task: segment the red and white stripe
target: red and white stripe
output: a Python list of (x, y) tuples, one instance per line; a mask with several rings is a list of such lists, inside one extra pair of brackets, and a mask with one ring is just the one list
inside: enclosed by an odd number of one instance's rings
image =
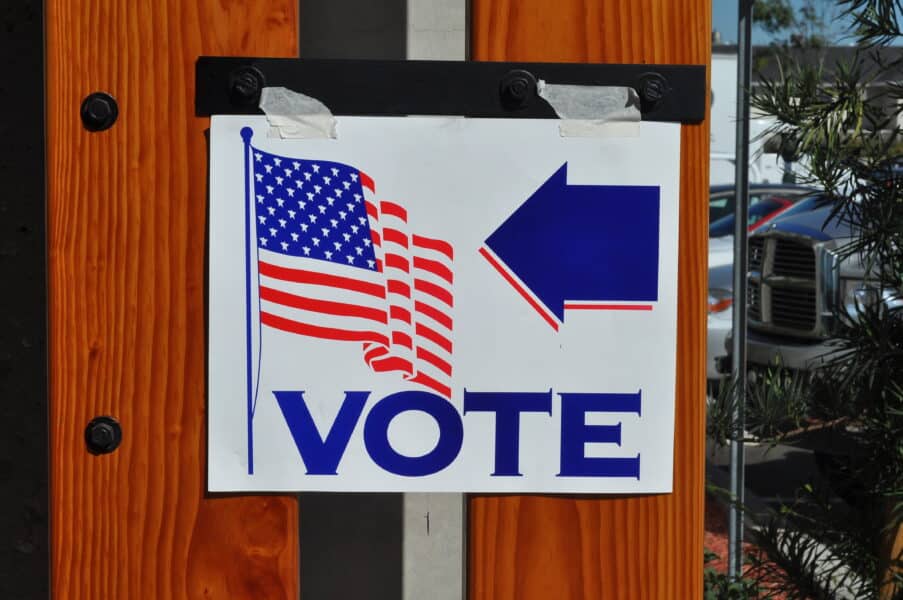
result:
[(452, 374), (453, 337), (453, 317), (454, 300), (452, 291), (454, 279), (452, 267), (454, 258), (452, 246), (445, 241), (414, 235), (411, 240), (413, 258), (412, 263), (413, 289), (412, 300), (418, 371), (413, 379), (447, 397), (451, 395), (450, 386)]
[(387, 324), (385, 287), (381, 274), (349, 266), (312, 259), (301, 259), (266, 250), (259, 249), (260, 311), (261, 324), (287, 332), (325, 339), (389, 344), (389, 337)]
[(408, 255), (409, 237), (406, 231), (406, 214), (400, 206), (386, 202), (380, 203), (379, 208), (368, 199), (367, 206), (374, 246), (377, 250), (377, 261), (385, 279), (389, 344), (369, 344), (364, 347), (364, 357), (370, 367), (376, 372), (401, 371), (408, 379), (415, 374), (415, 349), (410, 311), (412, 282)]
[(373, 370), (401, 370), (407, 379), (421, 384), (447, 397), (451, 395), (453, 310), (453, 248), (446, 242), (408, 233), (407, 211), (395, 202), (381, 201), (378, 208), (368, 206), (368, 214), (375, 213), (376, 217), (371, 219), (371, 230), (377, 233), (373, 236), (385, 275), (391, 345), (387, 347), (374, 343), (365, 345), (365, 357)]
[(260, 248), (258, 256), (261, 324), (290, 333), (330, 340), (362, 342), (364, 361), (376, 372), (400, 372), (405, 379), (416, 382), (446, 397), (451, 397), (453, 309), (453, 248), (447, 242), (408, 233), (407, 211), (394, 202), (373, 200), (373, 180), (360, 172), (377, 265), (376, 272), (315, 259), (292, 257)]

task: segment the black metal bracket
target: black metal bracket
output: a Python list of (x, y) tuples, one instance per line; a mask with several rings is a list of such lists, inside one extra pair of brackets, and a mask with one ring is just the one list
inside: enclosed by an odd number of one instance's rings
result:
[[(44, 37), (44, 3), (27, 0), (5, 0), (0, 18), (4, 33), (0, 37), (0, 56), (4, 57), (4, 80), (16, 84), (0, 86), (0, 110), (11, 117), (0, 123), (0, 132), (7, 142), (0, 149), (0, 178), (5, 192), (0, 200), (0, 278), (14, 290), (0, 295), (0, 422), (7, 424), (0, 440), (0, 541), (0, 598), (50, 598), (50, 482), (50, 466), (48, 372), (48, 311), (46, 175), (45, 164), (46, 145), (44, 64), (46, 53)], [(61, 104), (77, 115), (78, 105)]]
[(318, 60), (263, 58), (200, 57), (196, 65), (196, 115), (231, 114), (261, 114), (257, 106), (261, 89), (265, 86), (282, 86), (319, 99), (336, 115), (384, 116), (411, 115), (455, 115), (484, 118), (557, 118), (551, 106), (536, 94), (536, 81), (541, 79), (551, 84), (564, 84), (633, 87), (639, 94), (642, 120), (676, 122), (691, 124), (701, 122), (705, 115), (707, 91), (705, 65), (574, 64), (442, 61)]

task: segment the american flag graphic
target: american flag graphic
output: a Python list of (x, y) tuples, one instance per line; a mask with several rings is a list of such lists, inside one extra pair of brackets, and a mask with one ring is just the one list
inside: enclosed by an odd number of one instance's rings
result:
[(361, 344), (362, 358), (374, 372), (394, 372), (450, 399), (452, 368), (453, 248), (448, 242), (410, 233), (407, 212), (399, 203), (375, 199), (375, 181), (354, 167), (335, 162), (278, 156), (250, 146), (253, 231), (257, 241), (260, 325), (303, 336)]

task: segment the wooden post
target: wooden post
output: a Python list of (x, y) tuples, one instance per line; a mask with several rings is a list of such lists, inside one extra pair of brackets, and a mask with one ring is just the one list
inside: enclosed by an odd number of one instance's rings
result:
[[(210, 497), (205, 494), (206, 311), (205, 290), (208, 119), (194, 118), (194, 61), (201, 54), (292, 56), (297, 52), (297, 0), (222, 2), (218, 0), (46, 0), (47, 87), (47, 145), (51, 430), (52, 591), (54, 599), (296, 599), (298, 595), (297, 509), (294, 497)], [(111, 454), (93, 456), (85, 450), (84, 426), (96, 415), (113, 415), (123, 426), (122, 446)], [(116, 97), (120, 116), (111, 129), (93, 134), (83, 127), (78, 112), (83, 98), (98, 90)]]
[[(884, 534), (881, 547), (881, 561), (879, 565), (879, 572), (883, 578), (881, 584), (879, 596), (881, 600), (893, 600), (903, 591), (903, 587), (896, 578), (903, 576), (903, 525), (891, 526)], [(893, 502), (888, 502), (888, 506), (885, 511), (885, 523), (894, 523), (895, 507)]]
[[(689, 599), (702, 598), (704, 481), (704, 371), (709, 129), (707, 123), (682, 127), (676, 418), (673, 494), (624, 497), (477, 496), (470, 501), (469, 583), (471, 600), (590, 599)], [(708, 64), (710, 59), (711, 6), (709, 0), (473, 0), (472, 56), (478, 60)]]

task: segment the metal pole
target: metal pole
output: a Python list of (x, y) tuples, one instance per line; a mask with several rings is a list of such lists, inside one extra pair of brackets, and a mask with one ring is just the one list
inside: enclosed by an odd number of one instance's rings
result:
[(735, 208), (733, 288), (732, 355), (732, 378), (734, 382), (735, 404), (733, 416), (733, 433), (730, 445), (730, 488), (732, 502), (729, 514), (728, 559), (728, 575), (733, 579), (739, 578), (742, 568), (743, 517), (745, 456), (742, 437), (744, 429), (744, 409), (746, 393), (747, 290), (746, 285), (748, 265), (747, 244), (747, 228), (749, 204), (749, 184), (748, 177), (749, 155), (749, 93), (751, 77), (751, 33), (753, 0), (738, 0), (738, 8), (737, 107), (735, 165)]

